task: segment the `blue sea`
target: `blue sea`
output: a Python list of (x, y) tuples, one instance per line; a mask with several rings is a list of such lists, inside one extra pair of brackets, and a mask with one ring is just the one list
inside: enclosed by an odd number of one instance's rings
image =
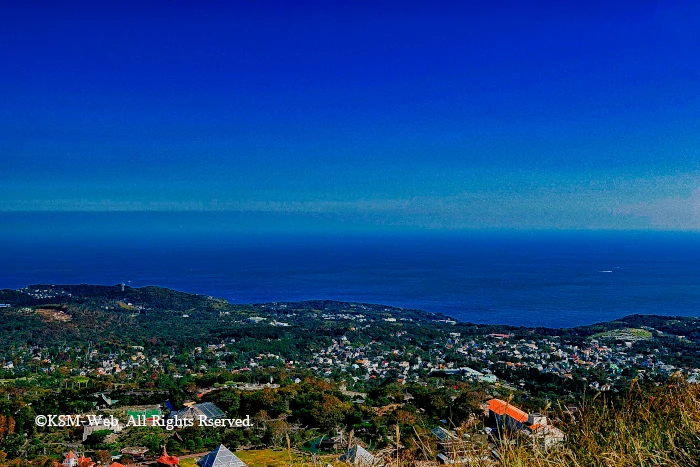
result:
[(700, 316), (700, 238), (699, 234), (649, 233), (524, 232), (335, 234), (272, 233), (262, 234), (203, 234), (180, 232), (176, 234), (120, 235), (113, 232), (108, 235), (4, 236), (0, 245), (0, 288), (16, 288), (38, 283), (59, 284), (87, 283), (112, 285), (123, 282), (132, 286), (156, 285), (223, 298), (235, 303), (326, 299), (375, 303), (440, 312), (462, 321), (531, 326), (567, 327), (610, 320), (634, 313), (693, 316)]

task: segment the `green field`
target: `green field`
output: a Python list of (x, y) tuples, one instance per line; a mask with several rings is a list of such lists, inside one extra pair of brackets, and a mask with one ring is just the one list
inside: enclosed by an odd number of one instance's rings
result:
[(158, 416), (162, 415), (162, 412), (158, 409), (147, 409), (142, 411), (136, 410), (131, 410), (127, 411), (127, 416), (130, 417), (136, 417), (141, 415), (145, 415), (146, 418), (150, 418), (158, 415)]
[(618, 340), (644, 340), (652, 338), (652, 333), (648, 330), (637, 328), (625, 328), (623, 329), (613, 330), (599, 333), (592, 335), (591, 338), (610, 338)]
[(186, 458), (188, 459), (180, 459), (179, 466), (182, 467), (197, 467), (195, 461), (196, 463), (196, 459), (190, 458)]
[[(290, 458), (287, 450), (264, 449), (266, 450), (246, 450), (233, 452), (249, 467), (288, 467), (290, 464)], [(297, 453), (292, 453), (292, 465), (297, 466), (307, 465), (310, 466), (314, 465), (310, 455), (301, 455)], [(336, 456), (332, 455), (324, 455), (316, 457), (323, 465), (330, 464), (338, 464), (335, 460)], [(179, 467), (197, 467), (195, 458), (180, 459)]]
[(18, 377), (20, 378), (6, 379), (0, 379), (0, 385), (8, 384), (12, 384), (18, 381), (31, 381), (35, 379), (34, 377)]

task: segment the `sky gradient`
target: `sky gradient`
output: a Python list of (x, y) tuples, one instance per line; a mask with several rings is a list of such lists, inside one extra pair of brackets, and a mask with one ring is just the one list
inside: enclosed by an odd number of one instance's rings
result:
[(356, 2), (353, 7), (307, 2), (201, 2), (172, 0), (137, 3), (19, 2), (5, 8), (0, 23), (0, 193), (0, 229), (10, 228), (11, 212), (215, 212), (215, 217), (245, 228), (310, 226), (315, 229), (605, 229), (700, 230), (700, 54), (700, 3), (676, 1), (584, 2), (587, 6), (532, 2), (523, 7), (509, 1), (482, 6), (434, 2), (419, 4)]

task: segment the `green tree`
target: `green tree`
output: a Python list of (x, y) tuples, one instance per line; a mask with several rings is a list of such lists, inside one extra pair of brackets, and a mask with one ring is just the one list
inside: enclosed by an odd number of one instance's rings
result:
[(322, 394), (320, 403), (315, 404), (313, 408), (311, 409), (310, 414), (315, 420), (317, 425), (324, 431), (329, 431), (337, 427), (344, 419), (350, 408), (349, 404), (342, 401), (335, 396), (328, 394)]

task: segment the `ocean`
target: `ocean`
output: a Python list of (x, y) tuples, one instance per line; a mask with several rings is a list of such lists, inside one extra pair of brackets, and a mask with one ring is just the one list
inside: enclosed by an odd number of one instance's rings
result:
[(5, 236), (0, 243), (0, 288), (16, 288), (38, 283), (59, 284), (83, 283), (113, 285), (122, 282), (134, 287), (156, 285), (223, 298), (235, 303), (252, 303), (322, 299), (376, 303), (443, 313), (461, 321), (530, 326), (568, 327), (610, 320), (634, 313), (691, 316), (700, 316), (700, 234), (661, 233), (511, 232), (340, 234), (201, 234), (180, 232), (176, 234), (117, 235)]

